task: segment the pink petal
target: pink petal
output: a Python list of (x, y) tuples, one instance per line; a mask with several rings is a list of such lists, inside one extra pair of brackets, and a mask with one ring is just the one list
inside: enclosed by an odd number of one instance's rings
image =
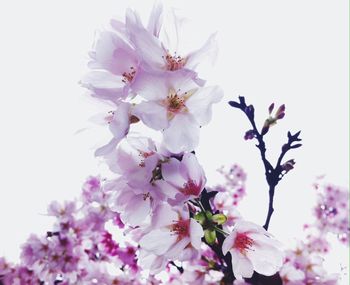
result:
[(132, 85), (132, 90), (147, 100), (163, 100), (167, 97), (169, 92), (169, 88), (166, 77), (150, 73), (143, 70), (140, 70), (137, 74), (134, 81)]
[(195, 181), (197, 185), (201, 185), (204, 187), (206, 180), (202, 166), (199, 164), (197, 159), (195, 155), (191, 153), (187, 153), (182, 157), (180, 172), (181, 172), (183, 176), (187, 177), (187, 180), (191, 180)]
[(180, 161), (174, 158), (170, 158), (168, 162), (162, 164), (162, 175), (164, 180), (169, 183), (175, 187), (182, 188), (183, 186), (187, 181), (184, 176), (183, 177), (180, 173), (180, 165), (181, 165)]
[(151, 34), (145, 29), (141, 27), (132, 24), (129, 28), (130, 38), (136, 49), (139, 55), (147, 65), (153, 69), (164, 69), (165, 63), (163, 56), (166, 54), (160, 43), (158, 39)]
[(145, 199), (144, 200), (143, 195), (137, 195), (131, 199), (125, 209), (121, 214), (121, 218), (123, 222), (123, 223), (127, 223), (131, 225), (132, 226), (137, 226), (141, 224), (145, 219), (145, 218), (149, 216), (150, 210), (151, 210), (150, 199)]
[(106, 69), (116, 75), (121, 75), (125, 72), (129, 72), (131, 67), (137, 68), (138, 64), (138, 59), (136, 53), (130, 45), (124, 41), (121, 37), (114, 33), (107, 31), (105, 31), (100, 34), (95, 46), (94, 58), (93, 62), (89, 63), (89, 66), (93, 68), (100, 68)]

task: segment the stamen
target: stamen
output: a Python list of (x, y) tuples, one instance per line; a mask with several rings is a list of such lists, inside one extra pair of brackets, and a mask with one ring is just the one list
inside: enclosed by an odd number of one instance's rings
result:
[(250, 249), (254, 242), (250, 237), (248, 237), (246, 233), (237, 233), (234, 243), (234, 245), (233, 247), (238, 250), (243, 254), (246, 254), (247, 250)]
[(182, 189), (181, 190), (182, 193), (187, 196), (198, 196), (200, 193), (201, 189), (200, 185), (197, 185), (195, 181), (191, 179), (186, 183), (184, 184)]
[(176, 113), (180, 111), (184, 108), (186, 107), (185, 104), (184, 99), (177, 94), (172, 91), (171, 91), (167, 97), (167, 102), (168, 111), (174, 113)]
[(122, 82), (126, 84), (132, 81), (135, 76), (136, 72), (135, 68), (134, 67), (130, 67), (130, 72), (125, 72), (121, 75), (123, 76)]
[(177, 235), (179, 239), (181, 239), (185, 237), (189, 236), (189, 234), (190, 220), (180, 220), (173, 224), (172, 223), (171, 232), (173, 232)]
[(166, 55), (164, 59), (165, 59), (167, 66), (167, 70), (174, 71), (183, 68), (186, 63), (186, 60), (180, 56), (176, 55), (176, 51), (174, 56), (173, 56), (168, 53)]

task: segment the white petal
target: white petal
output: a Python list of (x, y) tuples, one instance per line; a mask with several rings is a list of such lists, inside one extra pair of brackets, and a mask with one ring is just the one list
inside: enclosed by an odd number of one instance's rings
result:
[(131, 105), (130, 103), (124, 103), (124, 102), (119, 105), (117, 110), (116, 110), (112, 121), (110, 122), (109, 127), (115, 138), (120, 140), (125, 137), (129, 129), (130, 125), (129, 112)]
[(190, 233), (191, 243), (194, 248), (199, 249), (200, 249), (201, 243), (201, 238), (203, 237), (204, 233), (202, 227), (198, 222), (191, 218), (190, 221)]
[(211, 111), (212, 104), (219, 102), (223, 98), (223, 93), (222, 89), (217, 86), (207, 87), (198, 89), (186, 102), (186, 106), (188, 107), (189, 111), (195, 118), (199, 125), (205, 125), (209, 123), (211, 119), (212, 113), (212, 109)]
[(181, 253), (186, 247), (190, 242), (190, 239), (187, 237), (185, 237), (173, 244), (171, 248), (167, 251), (166, 256), (171, 259), (174, 259), (179, 257)]
[(84, 87), (102, 89), (102, 88), (109, 89), (116, 89), (124, 87), (125, 83), (123, 83), (122, 78), (123, 77), (117, 76), (107, 71), (103, 71), (101, 70), (99, 71), (92, 71), (87, 74), (82, 78), (81, 82)]
[(156, 1), (154, 5), (151, 13), (149, 19), (147, 30), (156, 37), (158, 37), (161, 28), (163, 15), (163, 3), (160, 1)]
[(130, 200), (128, 205), (126, 206), (124, 212), (121, 214), (121, 218), (125, 220), (125, 222), (129, 223), (132, 226), (137, 226), (141, 224), (149, 215), (151, 210), (150, 199), (145, 199), (144, 200), (143, 195), (137, 195), (132, 199)]
[(203, 59), (209, 59), (213, 62), (215, 60), (217, 53), (218, 49), (216, 37), (216, 33), (212, 34), (201, 48), (187, 55), (186, 68), (192, 69), (192, 70), (196, 68), (197, 66), (203, 62)]
[(247, 251), (247, 256), (251, 261), (254, 267), (255, 271), (266, 276), (270, 276), (276, 273), (281, 267), (283, 263), (283, 255), (281, 251), (274, 247), (267, 245), (261, 246), (255, 246), (250, 250)]
[(139, 243), (141, 247), (153, 253), (158, 255), (162, 255), (166, 253), (172, 245), (176, 243), (177, 236), (171, 234), (170, 231), (166, 231), (157, 229), (153, 230), (142, 237)]
[(230, 252), (232, 256), (232, 266), (233, 272), (236, 278), (249, 278), (253, 276), (254, 270), (253, 266), (250, 260), (246, 257), (235, 250), (231, 250)]
[(233, 247), (236, 236), (236, 232), (231, 232), (229, 236), (227, 237), (226, 238), (223, 243), (222, 247), (222, 251), (225, 256), (229, 250), (230, 251)]
[(176, 221), (178, 220), (178, 216), (176, 212), (167, 204), (160, 204), (156, 209), (152, 217), (152, 227), (156, 228), (165, 227), (166, 227), (172, 224)]
[(174, 153), (178, 153), (186, 151), (191, 151), (195, 149), (198, 144), (199, 140), (199, 127), (198, 125), (191, 115), (187, 114), (178, 114), (170, 121), (170, 125), (164, 132), (164, 144), (170, 151)]
[(107, 144), (103, 146), (102, 146), (95, 150), (94, 155), (97, 156), (103, 156), (108, 154), (112, 152), (116, 147), (120, 141), (120, 139), (112, 138), (110, 142)]
[(136, 105), (133, 112), (137, 117), (141, 119), (144, 124), (153, 129), (157, 130), (161, 130), (167, 128), (168, 124), (167, 111), (165, 107), (158, 104), (152, 101), (147, 101), (149, 102), (141, 102), (140, 104)]
[(165, 269), (167, 259), (163, 256), (159, 256), (151, 253), (145, 250), (140, 249), (138, 257), (138, 263), (142, 269), (149, 269), (152, 274), (156, 274), (160, 272)]

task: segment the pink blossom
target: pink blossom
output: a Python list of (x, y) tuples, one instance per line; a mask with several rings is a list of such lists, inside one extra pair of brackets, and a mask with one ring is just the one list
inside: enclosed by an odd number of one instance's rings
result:
[(95, 156), (100, 156), (107, 155), (113, 151), (117, 146), (122, 139), (128, 134), (131, 123), (139, 121), (136, 117), (132, 115), (132, 105), (129, 103), (124, 102), (120, 103), (115, 111), (111, 112), (110, 117), (108, 122), (109, 126), (109, 129), (113, 135), (113, 137), (107, 144), (103, 146), (98, 148), (95, 152)]
[(177, 204), (184, 201), (199, 197), (200, 194), (204, 188), (206, 182), (206, 178), (204, 172), (202, 168), (199, 164), (195, 155), (191, 153), (187, 153), (183, 155), (181, 162), (175, 158), (170, 158), (167, 162), (162, 164), (162, 176), (166, 183), (167, 184), (163, 184), (163, 188), (169, 187), (176, 193), (174, 201)]
[[(194, 71), (198, 65), (207, 59), (211, 59), (215, 58), (217, 50), (216, 38), (215, 34), (211, 35), (202, 47), (194, 51), (189, 52), (180, 47), (182, 42), (179, 38), (182, 24), (185, 21), (175, 15), (173, 10), (165, 18), (169, 22), (163, 22), (161, 17), (163, 13), (162, 6), (158, 5), (153, 11), (157, 25), (153, 24), (154, 28), (150, 28), (150, 23), (147, 30), (144, 28), (136, 13), (129, 11), (126, 20), (127, 30), (131, 41), (148, 69), (159, 72), (172, 71), (183, 69)], [(175, 36), (170, 35), (171, 31)]]
[(90, 52), (91, 61), (89, 62), (89, 66), (92, 70), (81, 80), (81, 84), (92, 91), (92, 96), (102, 99), (111, 101), (117, 104), (121, 100), (126, 98), (130, 93), (130, 88), (135, 81), (139, 65), (139, 57), (130, 43), (123, 37), (120, 34), (109, 31), (105, 31), (100, 33), (95, 45), (94, 51)]
[(178, 71), (170, 74), (160, 75), (147, 73), (142, 75), (140, 79), (133, 86), (134, 91), (147, 100), (142, 102), (135, 107), (135, 115), (142, 120), (144, 124), (153, 129), (163, 131), (165, 145), (172, 153), (179, 153), (185, 151), (192, 151), (198, 144), (200, 127), (208, 124), (211, 119), (211, 108), (212, 104), (219, 102), (223, 96), (222, 90), (218, 86), (201, 88), (190, 78), (188, 72)]
[(279, 247), (279, 243), (271, 237), (272, 236), (261, 227), (252, 223), (244, 221), (238, 221), (235, 226), (231, 234), (223, 242), (222, 250), (225, 255), (229, 252), (231, 252), (233, 272), (236, 278), (248, 278), (252, 276), (254, 271), (267, 276), (270, 276), (276, 273), (282, 265), (283, 259), (283, 254)]
[[(178, 258), (186, 247), (191, 246), (196, 249), (200, 249), (202, 235), (204, 235), (202, 227), (193, 219), (189, 217), (188, 211), (186, 208), (182, 209), (178, 208), (179, 209), (172, 208), (167, 204), (163, 204), (158, 206), (152, 218), (152, 230), (145, 234), (141, 239), (139, 243), (142, 249), (158, 257), (164, 257), (172, 260)], [(140, 265), (144, 264), (145, 257)]]

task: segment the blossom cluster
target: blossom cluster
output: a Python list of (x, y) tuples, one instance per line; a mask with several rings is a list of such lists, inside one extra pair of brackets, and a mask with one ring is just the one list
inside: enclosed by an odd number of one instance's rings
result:
[(325, 184), (316, 183), (315, 186), (317, 193), (317, 204), (314, 209), (314, 213), (316, 218), (315, 226), (317, 227), (320, 234), (322, 234), (330, 232), (337, 235), (339, 240), (346, 245), (349, 244), (350, 229), (349, 224), (349, 190), (329, 183)]
[[(161, 4), (156, 4), (151, 14), (148, 24), (144, 26), (137, 13), (131, 10), (127, 10), (125, 22), (112, 21), (111, 26), (112, 30), (102, 32), (97, 39), (90, 63), (92, 70), (82, 81), (83, 85), (89, 89), (94, 97), (114, 103), (116, 108), (108, 114), (108, 122), (113, 138), (108, 144), (97, 149), (96, 155), (103, 157), (116, 178), (105, 181), (105, 188), (111, 195), (109, 207), (120, 214), (120, 218), (123, 223), (133, 228), (131, 232), (135, 241), (140, 245), (138, 259), (142, 267), (154, 274), (164, 270), (170, 260), (187, 261), (199, 255), (203, 236), (209, 245), (216, 242), (216, 233), (228, 219), (224, 214), (208, 213), (201, 205), (200, 197), (206, 186), (206, 176), (193, 151), (199, 143), (199, 129), (210, 122), (212, 104), (219, 102), (223, 95), (222, 91), (218, 86), (206, 87), (204, 79), (199, 76), (197, 69), (208, 54), (215, 53), (216, 45), (215, 34), (211, 35), (203, 46), (191, 52), (179, 52), (181, 20), (173, 12), (166, 17), (173, 19), (171, 29), (163, 22), (164, 12)], [(254, 263), (255, 257), (247, 258), (246, 253), (260, 254), (254, 247), (262, 247), (273, 239), (261, 227), (249, 223), (242, 225), (241, 233), (234, 232), (227, 237), (225, 247), (220, 250), (223, 255), (230, 251), (235, 265), (233, 271), (236, 277), (252, 277), (254, 270), (263, 274), (273, 274), (277, 272), (282, 263), (282, 254), (276, 249), (275, 265), (266, 271)], [(141, 136), (133, 136), (130, 131), (131, 125), (141, 122), (153, 130), (162, 132), (162, 142), (156, 142), (150, 138)], [(244, 191), (244, 186), (232, 196), (234, 206)], [(169, 30), (175, 29), (177, 36), (174, 43)], [(249, 266), (249, 270), (242, 270), (242, 262)], [(221, 192), (213, 203), (219, 205)], [(227, 213), (233, 226), (232, 213)], [(259, 236), (266, 237), (261, 240), (261, 244), (257, 241)], [(244, 175), (236, 168), (237, 175)]]
[[(113, 174), (109, 179), (91, 175), (83, 185), (81, 197), (75, 201), (61, 203), (53, 202), (48, 206), (48, 215), (55, 217), (55, 225), (44, 236), (32, 235), (22, 247), (20, 265), (14, 265), (0, 258), (0, 284), (40, 284), (44, 285), (93, 284), (111, 285), (116, 284), (240, 284), (254, 284), (251, 278), (259, 276), (274, 276), (287, 284), (330, 284), (325, 274), (321, 275), (322, 264), (310, 256), (316, 249), (306, 245), (295, 251), (284, 252), (281, 244), (265, 228), (243, 219), (236, 208), (246, 193), (245, 183), (247, 175), (241, 167), (235, 164), (227, 170), (222, 167), (219, 171), (225, 179), (225, 184), (209, 187), (204, 170), (196, 156), (195, 150), (199, 142), (200, 129), (211, 121), (213, 103), (217, 103), (223, 98), (223, 92), (219, 86), (206, 86), (206, 80), (201, 77), (198, 68), (206, 60), (211, 59), (216, 52), (215, 34), (211, 35), (202, 46), (191, 51), (182, 51), (180, 38), (183, 21), (173, 12), (166, 13), (161, 3), (156, 3), (146, 25), (135, 11), (128, 9), (124, 21), (112, 20), (109, 28), (99, 33), (90, 56), (89, 66), (92, 70), (80, 81), (93, 97), (112, 106), (104, 118), (111, 135), (110, 141), (96, 150), (95, 154), (105, 162)], [(333, 189), (327, 192), (320, 201), (320, 209), (316, 210), (319, 220), (319, 227), (338, 234), (345, 241), (346, 220), (348, 205), (342, 205), (335, 196), (343, 195)], [(265, 123), (261, 138), (276, 121), (283, 118), (285, 109), (283, 104)], [(135, 125), (142, 125), (160, 133), (162, 139), (157, 141), (143, 133), (135, 132)], [(301, 139), (289, 133), (287, 148), (297, 148), (291, 144)], [(249, 105), (247, 110), (252, 120), (254, 108)], [(257, 130), (252, 130), (249, 137), (254, 138)], [(269, 111), (270, 115), (275, 105), (270, 105)]]

